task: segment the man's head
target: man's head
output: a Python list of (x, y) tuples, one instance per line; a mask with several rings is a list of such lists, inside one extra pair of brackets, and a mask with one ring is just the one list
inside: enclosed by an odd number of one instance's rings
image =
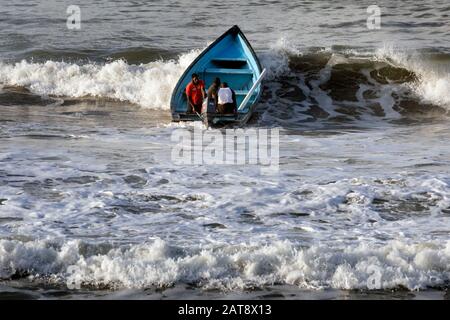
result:
[(228, 84), (225, 82), (224, 81), (221, 85), (222, 88), (228, 88)]
[(194, 73), (192, 75), (192, 81), (194, 84), (198, 84), (199, 80), (199, 78), (198, 74)]

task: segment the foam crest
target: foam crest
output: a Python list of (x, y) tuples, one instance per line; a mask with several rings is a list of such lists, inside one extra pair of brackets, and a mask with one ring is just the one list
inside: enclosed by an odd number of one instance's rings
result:
[(270, 244), (251, 243), (231, 246), (216, 245), (189, 249), (173, 246), (159, 238), (151, 243), (118, 247), (107, 250), (100, 245), (90, 247), (78, 240), (66, 242), (60, 245), (44, 241), (21, 242), (13, 240), (0, 240), (0, 277), (7, 278), (20, 272), (65, 282), (69, 286), (107, 286), (117, 288), (142, 288), (154, 286), (168, 286), (179, 283), (195, 283), (205, 288), (234, 289), (242, 289), (279, 283), (295, 285), (301, 288), (316, 289), (328, 288), (345, 289), (388, 289), (403, 287), (413, 290), (429, 287), (438, 287), (447, 283), (450, 269), (450, 244), (427, 243), (411, 244), (399, 241), (393, 241), (383, 245), (377, 245), (366, 243), (338, 248), (330, 246), (315, 245), (309, 248), (300, 248), (288, 241), (276, 241)]
[(300, 52), (292, 46), (292, 44), (285, 38), (280, 38), (277, 42), (272, 45), (268, 51), (260, 54), (259, 55), (260, 60), (263, 67), (267, 69), (267, 73), (266, 80), (273, 80), (280, 76), (281, 76), (290, 72), (289, 63), (289, 58), (292, 56), (300, 55)]
[(92, 63), (81, 65), (71, 63), (50, 61), (43, 63), (32, 63), (24, 60), (14, 64), (0, 63), (0, 82), (4, 85), (26, 87), (34, 93), (45, 96), (49, 95), (76, 98), (90, 96), (114, 99), (138, 104), (143, 107), (155, 109), (168, 109), (169, 107), (171, 93), (179, 78), (184, 71), (200, 52), (200, 50), (194, 50), (180, 56), (178, 60), (162, 61), (155, 61), (147, 64), (131, 65), (122, 60), (115, 61), (101, 65)]
[(408, 51), (399, 49), (392, 45), (386, 45), (377, 51), (376, 57), (383, 60), (386, 60), (412, 71), (418, 76), (418, 81), (411, 86), (415, 93), (426, 102), (432, 103), (443, 107), (450, 108), (450, 59), (446, 62), (433, 61), (416, 51)]

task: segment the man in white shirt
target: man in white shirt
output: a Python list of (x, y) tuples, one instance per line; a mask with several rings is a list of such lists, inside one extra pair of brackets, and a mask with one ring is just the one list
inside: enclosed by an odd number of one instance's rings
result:
[(218, 92), (218, 96), (217, 113), (230, 114), (236, 114), (237, 112), (237, 108), (235, 92), (230, 88), (226, 82), (225, 82), (223, 83), (222, 83), (220, 88)]

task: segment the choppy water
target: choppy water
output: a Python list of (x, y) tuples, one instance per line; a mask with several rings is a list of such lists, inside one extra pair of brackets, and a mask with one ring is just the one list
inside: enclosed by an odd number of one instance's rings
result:
[[(67, 30), (65, 10), (69, 2), (57, 1), (7, 2), (0, 6), (0, 136), (0, 297), (45, 298), (65, 297), (200, 298), (216, 297), (297, 298), (402, 298), (421, 297), (420, 289), (431, 297), (444, 297), (450, 281), (450, 148), (446, 145), (450, 135), (448, 112), (450, 105), (450, 5), (445, 1), (378, 2), (383, 14), (381, 30), (366, 30), (367, 2), (254, 1), (240, 6), (237, 0), (211, 8), (205, 0), (191, 3), (168, 1), (141, 2), (81, 1), (82, 30)], [(262, 175), (257, 166), (176, 166), (171, 160), (171, 133), (184, 125), (170, 123), (169, 96), (180, 75), (202, 49), (233, 24), (240, 24), (270, 74), (264, 83), (264, 94), (250, 127), (280, 129), (280, 169), (277, 175)], [(371, 291), (368, 285), (375, 274), (380, 275), (380, 290)], [(82, 287), (78, 291), (67, 288), (73, 285)]]

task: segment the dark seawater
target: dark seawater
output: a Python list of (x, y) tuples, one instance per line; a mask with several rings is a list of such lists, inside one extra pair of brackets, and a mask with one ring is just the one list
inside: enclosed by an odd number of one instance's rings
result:
[[(68, 30), (66, 24), (68, 1), (0, 1), (0, 250), (0, 299), (90, 299), (94, 298), (135, 299), (449, 299), (450, 268), (450, 128), (450, 4), (446, 1), (378, 1), (382, 14), (380, 30), (369, 30), (366, 26), (368, 1), (252, 1), (247, 3), (232, 1), (212, 7), (208, 1), (78, 1), (81, 8), (81, 30)], [(263, 175), (256, 166), (179, 166), (171, 161), (172, 133), (181, 128), (205, 130), (199, 125), (172, 124), (169, 109), (170, 94), (182, 72), (209, 43), (235, 23), (243, 29), (267, 71), (263, 96), (249, 127), (280, 129), (280, 171), (274, 175)], [(375, 275), (379, 281), (377, 290), (370, 285)]]

